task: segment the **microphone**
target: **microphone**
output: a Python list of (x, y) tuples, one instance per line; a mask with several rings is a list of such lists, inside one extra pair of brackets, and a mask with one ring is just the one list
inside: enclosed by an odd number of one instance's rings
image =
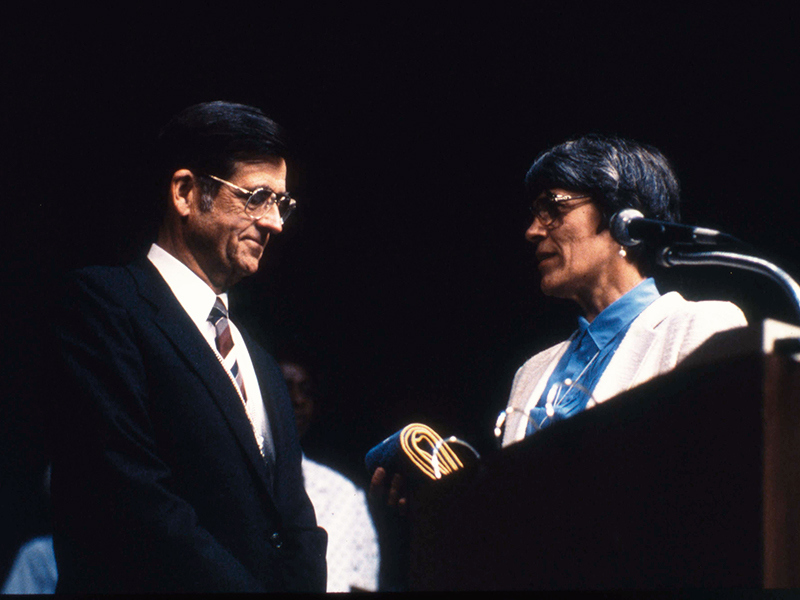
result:
[(697, 227), (645, 218), (641, 212), (635, 209), (625, 209), (613, 215), (610, 221), (610, 227), (611, 233), (615, 240), (623, 246), (631, 247), (639, 244), (644, 241), (663, 246), (672, 243), (685, 243), (697, 245), (717, 245), (727, 243), (740, 243), (734, 237), (716, 230), (702, 227)]

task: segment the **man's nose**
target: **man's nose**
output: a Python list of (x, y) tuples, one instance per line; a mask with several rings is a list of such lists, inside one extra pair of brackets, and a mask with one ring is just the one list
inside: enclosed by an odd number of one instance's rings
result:
[(266, 211), (267, 212), (255, 221), (258, 226), (267, 228), (273, 233), (280, 233), (282, 230), (282, 221), (277, 204), (274, 204)]

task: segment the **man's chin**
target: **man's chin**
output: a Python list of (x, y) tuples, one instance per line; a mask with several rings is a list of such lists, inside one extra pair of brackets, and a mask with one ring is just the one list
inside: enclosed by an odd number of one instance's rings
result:
[(250, 275), (254, 274), (258, 271), (263, 254), (263, 249), (257, 253), (247, 253), (243, 256), (240, 256), (238, 263), (239, 270), (246, 275)]
[(252, 259), (251, 260), (241, 261), (237, 262), (234, 272), (233, 279), (237, 282), (244, 278), (249, 277), (257, 273), (259, 266), (259, 261)]
[(254, 275), (258, 272), (258, 264), (244, 268), (239, 270), (240, 278), (248, 277)]

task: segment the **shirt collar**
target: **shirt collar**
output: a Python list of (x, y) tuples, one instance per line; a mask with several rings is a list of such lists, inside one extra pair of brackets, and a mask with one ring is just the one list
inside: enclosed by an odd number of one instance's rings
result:
[[(196, 274), (178, 259), (156, 244), (152, 244), (147, 256), (162, 276), (183, 308), (194, 322), (200, 326), (206, 322), (217, 297), (214, 291)], [(228, 304), (227, 293), (219, 295), (227, 310)]]
[(578, 317), (580, 333), (587, 332), (599, 349), (606, 345), (647, 307), (660, 296), (653, 278), (647, 278), (607, 307), (590, 323), (582, 316)]

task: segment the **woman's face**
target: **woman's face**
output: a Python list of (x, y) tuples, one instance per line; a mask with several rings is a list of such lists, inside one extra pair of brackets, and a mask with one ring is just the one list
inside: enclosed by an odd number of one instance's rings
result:
[(545, 225), (546, 217), (535, 217), (525, 235), (527, 240), (534, 244), (538, 269), (541, 276), (541, 289), (545, 295), (575, 300), (583, 305), (582, 299), (601, 295), (604, 286), (614, 283), (618, 263), (621, 259), (619, 252), (620, 245), (614, 241), (607, 227), (601, 231), (602, 215), (595, 203), (585, 198), (585, 193), (559, 188), (552, 188), (539, 195), (535, 202), (547, 202), (547, 196), (569, 196), (577, 199), (556, 202), (554, 208), (552, 204), (551, 214), (556, 216), (551, 223)]

